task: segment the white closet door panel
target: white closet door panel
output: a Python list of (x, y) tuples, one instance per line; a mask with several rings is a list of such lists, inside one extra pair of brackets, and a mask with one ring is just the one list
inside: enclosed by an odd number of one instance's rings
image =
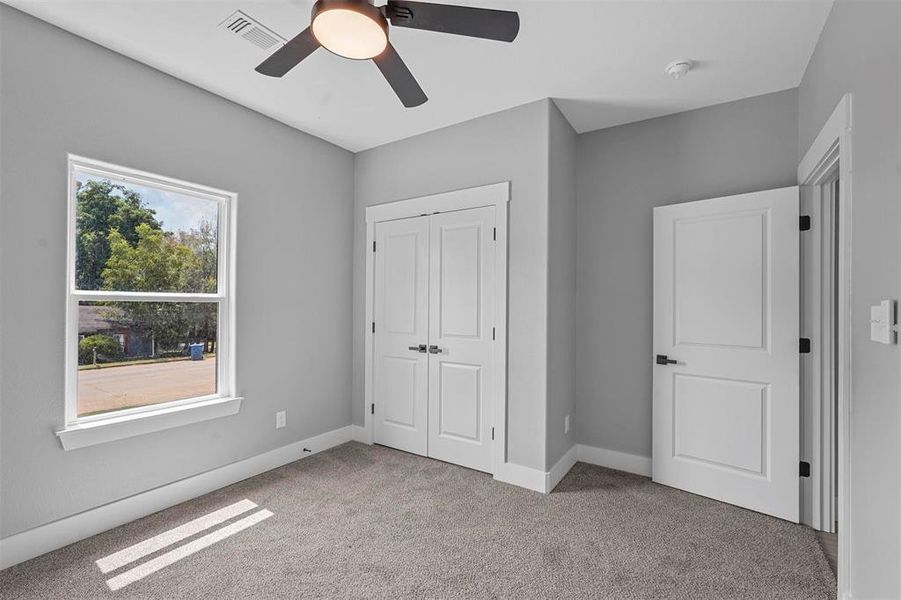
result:
[(491, 375), (494, 280), (494, 211), (492, 207), (436, 214), (430, 217), (430, 292), (429, 344), (433, 347), (429, 355), (429, 456), (482, 471), (491, 471), (491, 447), (492, 405), (494, 379)]
[(428, 343), (429, 229), (428, 216), (376, 224), (376, 238), (374, 304), (375, 325), (374, 392), (375, 442), (422, 455), (428, 453), (428, 354), (418, 348)]

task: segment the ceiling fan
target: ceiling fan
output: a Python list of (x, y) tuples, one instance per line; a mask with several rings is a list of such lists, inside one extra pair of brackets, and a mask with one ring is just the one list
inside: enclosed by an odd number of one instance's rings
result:
[(427, 102), (427, 97), (410, 71), (388, 39), (388, 25), (432, 31), (509, 42), (515, 39), (519, 30), (519, 17), (517, 12), (437, 4), (406, 0), (389, 0), (385, 6), (375, 7), (371, 0), (317, 0), (312, 9), (311, 24), (255, 68), (258, 73), (280, 78), (321, 46), (342, 57), (360, 60), (372, 59), (406, 108), (415, 107)]

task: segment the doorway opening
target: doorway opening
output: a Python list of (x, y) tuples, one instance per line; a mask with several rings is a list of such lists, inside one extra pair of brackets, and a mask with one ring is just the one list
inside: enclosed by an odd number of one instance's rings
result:
[(810, 229), (802, 233), (802, 296), (801, 311), (802, 335), (810, 338), (810, 354), (802, 355), (802, 419), (801, 423), (802, 457), (810, 466), (810, 477), (803, 480), (800, 499), (802, 522), (817, 530), (825, 552), (836, 569), (839, 598), (848, 597), (850, 576), (850, 482), (851, 354), (850, 273), (852, 195), (851, 148), (852, 116), (852, 97), (845, 94), (799, 164), (798, 173), (804, 214), (810, 216)]
[(838, 438), (839, 354), (838, 347), (839, 315), (838, 311), (839, 215), (841, 181), (837, 164), (824, 177), (822, 183), (802, 187), (801, 200), (802, 225), (801, 242), (801, 336), (810, 340), (810, 352), (801, 356), (801, 460), (810, 465), (801, 485), (801, 522), (817, 530), (821, 544), (833, 570), (837, 570), (837, 526)]

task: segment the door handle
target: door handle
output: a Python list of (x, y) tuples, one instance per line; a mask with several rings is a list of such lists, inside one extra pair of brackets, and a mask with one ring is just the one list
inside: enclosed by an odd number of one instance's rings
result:
[(677, 364), (677, 360), (669, 359), (667, 355), (658, 354), (656, 357), (656, 364), (661, 365), (673, 364)]
[(443, 352), (442, 348), (441, 350), (437, 345), (432, 345), (428, 347), (428, 352), (433, 354), (437, 354)]
[(421, 344), (417, 346), (409, 346), (408, 349), (414, 351), (420, 352), (421, 353), (426, 353), (427, 351), (427, 347), (425, 344)]

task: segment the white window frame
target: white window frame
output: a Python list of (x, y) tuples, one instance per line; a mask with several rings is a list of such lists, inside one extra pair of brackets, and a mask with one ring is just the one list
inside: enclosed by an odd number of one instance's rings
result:
[[(64, 449), (68, 450), (238, 413), (242, 399), (236, 396), (235, 365), (235, 223), (237, 204), (237, 194), (163, 176), (69, 154), (67, 200), (68, 205), (65, 364), (65, 428), (57, 432)], [(88, 174), (218, 202), (217, 293), (173, 293), (77, 290), (76, 285), (76, 172)], [(77, 405), (78, 377), (78, 335), (79, 302), (90, 301), (130, 301), (154, 302), (217, 302), (217, 385), (215, 394), (120, 410), (103, 414), (79, 417)]]

